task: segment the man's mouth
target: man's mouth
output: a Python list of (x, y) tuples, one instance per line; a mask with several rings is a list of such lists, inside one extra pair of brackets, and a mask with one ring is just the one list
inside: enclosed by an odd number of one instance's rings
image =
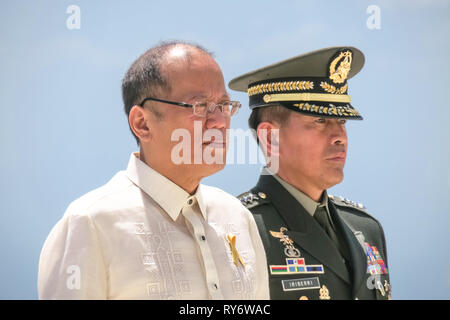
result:
[(326, 160), (342, 162), (345, 162), (346, 158), (346, 154), (344, 152), (340, 152), (332, 155), (331, 156), (326, 158)]

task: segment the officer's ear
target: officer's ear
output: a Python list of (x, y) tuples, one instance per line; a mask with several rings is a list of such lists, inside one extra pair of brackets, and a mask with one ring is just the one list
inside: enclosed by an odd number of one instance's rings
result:
[(277, 123), (265, 121), (260, 123), (257, 128), (257, 134), (259, 142), (266, 157), (279, 157), (279, 131), (280, 127)]
[(136, 105), (131, 108), (128, 119), (129, 121), (129, 125), (134, 134), (138, 137), (141, 142), (149, 142), (152, 136), (150, 128), (149, 123), (150, 112), (141, 106)]

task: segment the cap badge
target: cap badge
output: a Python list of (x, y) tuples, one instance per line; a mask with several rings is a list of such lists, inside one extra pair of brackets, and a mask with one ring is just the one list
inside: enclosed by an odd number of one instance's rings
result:
[(351, 69), (352, 55), (351, 51), (344, 51), (339, 54), (336, 58), (331, 61), (329, 68), (329, 78), (335, 83), (342, 83), (346, 80)]

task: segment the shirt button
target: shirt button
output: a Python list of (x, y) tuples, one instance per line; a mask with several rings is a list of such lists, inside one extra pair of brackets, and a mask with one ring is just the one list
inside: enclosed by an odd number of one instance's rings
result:
[(212, 286), (214, 290), (218, 290), (218, 286), (215, 282)]
[(188, 202), (189, 205), (192, 205), (193, 203), (193, 199), (189, 199)]
[(205, 241), (206, 239), (206, 238), (203, 234), (201, 237), (201, 240)]

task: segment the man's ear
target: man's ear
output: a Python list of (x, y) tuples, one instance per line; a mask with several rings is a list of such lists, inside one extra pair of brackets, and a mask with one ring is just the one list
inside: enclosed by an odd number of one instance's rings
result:
[(134, 134), (139, 138), (141, 142), (146, 142), (150, 141), (152, 136), (150, 128), (148, 124), (149, 122), (149, 112), (142, 107), (136, 105), (131, 108), (128, 119), (129, 121), (129, 125)]
[(268, 122), (261, 122), (257, 128), (257, 134), (259, 142), (261, 145), (264, 152), (267, 157), (279, 157), (279, 127), (276, 123)]

